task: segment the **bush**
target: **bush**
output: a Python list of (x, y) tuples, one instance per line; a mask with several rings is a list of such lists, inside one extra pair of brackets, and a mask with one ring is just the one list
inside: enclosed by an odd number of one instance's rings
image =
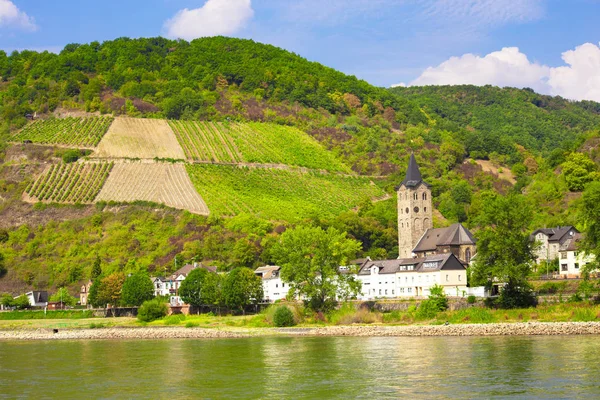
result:
[(281, 306), (276, 309), (273, 317), (273, 321), (276, 327), (287, 327), (296, 325), (292, 311), (286, 306)]
[(472, 295), (471, 295), (467, 297), (467, 303), (469, 304), (473, 304), (475, 303), (477, 299), (476, 300), (476, 296)]
[(71, 163), (75, 162), (80, 158), (81, 154), (82, 153), (78, 150), (68, 150), (63, 153), (62, 158), (63, 162), (67, 163)]
[(504, 309), (525, 308), (537, 306), (537, 298), (526, 282), (522, 282), (521, 284), (508, 283), (502, 290), (495, 304), (500, 308)]
[(435, 301), (429, 299), (421, 302), (421, 303), (416, 312), (415, 317), (418, 319), (430, 319), (435, 318), (437, 314), (441, 311)]
[(159, 299), (155, 299), (144, 302), (140, 308), (139, 308), (137, 316), (138, 320), (145, 322), (150, 322), (155, 320), (160, 319), (166, 316), (168, 312), (168, 308), (166, 303)]
[(185, 321), (186, 317), (184, 314), (174, 314), (164, 318), (164, 324), (167, 325), (179, 325), (181, 321)]

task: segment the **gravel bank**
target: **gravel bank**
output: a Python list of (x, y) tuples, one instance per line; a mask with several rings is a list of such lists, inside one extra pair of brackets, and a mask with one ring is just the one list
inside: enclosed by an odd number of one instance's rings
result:
[(334, 326), (314, 328), (233, 328), (225, 330), (198, 328), (170, 327), (135, 328), (111, 328), (59, 330), (56, 334), (50, 329), (24, 330), (0, 330), (0, 340), (69, 340), (92, 339), (174, 339), (185, 338), (194, 339), (217, 338), (234, 338), (275, 335), (280, 336), (355, 336), (359, 337), (412, 336), (499, 336), (522, 335), (585, 335), (600, 334), (600, 322), (557, 322), (553, 323), (531, 322), (524, 323), (482, 324), (439, 325), (429, 326), (418, 325), (404, 326)]

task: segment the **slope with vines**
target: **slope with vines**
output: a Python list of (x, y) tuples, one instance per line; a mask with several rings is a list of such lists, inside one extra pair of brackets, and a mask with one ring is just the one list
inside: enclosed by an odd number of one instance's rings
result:
[(11, 137), (11, 141), (30, 141), (34, 143), (64, 145), (74, 147), (82, 147), (91, 148), (97, 146), (100, 141), (107, 131), (113, 121), (113, 117), (69, 117), (65, 118), (53, 118), (45, 120), (37, 120), (32, 123), (27, 125), (19, 132)]

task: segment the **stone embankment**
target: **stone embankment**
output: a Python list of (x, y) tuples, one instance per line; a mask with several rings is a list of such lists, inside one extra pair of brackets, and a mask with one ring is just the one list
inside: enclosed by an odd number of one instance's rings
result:
[(585, 335), (600, 334), (600, 322), (558, 322), (554, 323), (532, 322), (519, 323), (432, 325), (388, 326), (344, 326), (281, 328), (230, 328), (226, 330), (197, 328), (170, 327), (118, 328), (81, 329), (60, 330), (56, 333), (52, 329), (22, 330), (0, 330), (0, 340), (67, 340), (90, 339), (173, 339), (226, 338), (237, 338), (255, 336), (347, 336), (370, 337), (451, 336), (477, 336), (552, 335)]

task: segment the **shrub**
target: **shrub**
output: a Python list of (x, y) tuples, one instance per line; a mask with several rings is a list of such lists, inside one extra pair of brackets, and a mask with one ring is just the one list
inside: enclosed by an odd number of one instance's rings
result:
[(421, 302), (421, 303), (416, 312), (415, 317), (418, 319), (431, 319), (436, 317), (437, 313), (441, 311), (438, 306), (438, 304), (434, 301), (429, 299)]
[(473, 304), (475, 303), (477, 299), (476, 300), (476, 296), (472, 295), (471, 295), (467, 297), (467, 303), (469, 304)]
[(159, 299), (155, 299), (144, 302), (140, 308), (139, 307), (137, 318), (141, 321), (146, 322), (150, 322), (162, 318), (166, 316), (168, 312), (168, 308), (166, 303)]
[(199, 323), (191, 321), (187, 321), (189, 322), (186, 322), (185, 327), (187, 328), (191, 328), (198, 327), (199, 325)]
[(63, 162), (68, 163), (72, 163), (77, 161), (81, 155), (81, 152), (78, 150), (68, 150), (64, 152), (62, 156)]
[(274, 325), (278, 327), (285, 327), (292, 326), (296, 325), (292, 311), (286, 306), (281, 306), (276, 309), (273, 318)]
[(178, 325), (180, 322), (185, 321), (186, 317), (184, 314), (174, 314), (164, 318), (164, 324), (167, 325)]

